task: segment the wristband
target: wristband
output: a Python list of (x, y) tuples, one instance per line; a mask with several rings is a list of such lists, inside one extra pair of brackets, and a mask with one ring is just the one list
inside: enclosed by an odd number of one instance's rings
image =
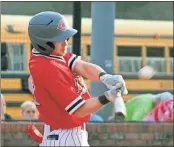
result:
[(99, 74), (99, 78), (104, 75), (108, 73), (102, 72)]
[(107, 96), (103, 95), (98, 97), (99, 101), (102, 105), (104, 105), (110, 102), (106, 97)]

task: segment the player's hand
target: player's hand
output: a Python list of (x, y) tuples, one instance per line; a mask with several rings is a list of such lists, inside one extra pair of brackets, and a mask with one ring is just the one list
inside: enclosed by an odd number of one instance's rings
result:
[(111, 86), (113, 87), (109, 90), (105, 92), (104, 93), (104, 94), (109, 101), (114, 102), (114, 101), (116, 98), (121, 96), (121, 92), (120, 87), (122, 87), (122, 84), (121, 83), (117, 83), (115, 86)]
[(120, 91), (121, 89), (121, 94), (123, 95), (127, 95), (128, 93), (126, 86), (126, 84), (122, 76), (120, 75), (115, 75), (105, 74), (101, 76), (100, 75), (100, 80), (110, 89), (114, 86), (119, 83), (121, 84)]

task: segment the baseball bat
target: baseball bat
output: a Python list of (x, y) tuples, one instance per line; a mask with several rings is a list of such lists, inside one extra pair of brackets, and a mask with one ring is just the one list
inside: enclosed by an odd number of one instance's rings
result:
[(114, 114), (115, 113), (114, 117), (115, 115), (115, 120), (120, 119), (124, 119), (125, 118), (127, 114), (126, 113), (126, 109), (124, 101), (121, 94), (121, 93), (120, 89), (117, 93), (117, 96), (114, 101), (114, 112), (115, 110)]

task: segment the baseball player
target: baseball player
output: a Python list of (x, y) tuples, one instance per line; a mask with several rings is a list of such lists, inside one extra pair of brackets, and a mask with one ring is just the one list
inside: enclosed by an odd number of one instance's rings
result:
[[(95, 112), (101, 108), (106, 104), (113, 101), (117, 96), (119, 90), (122, 95), (126, 95), (127, 91), (125, 83), (121, 75), (112, 75), (108, 74), (100, 67), (96, 65), (82, 61), (74, 54), (67, 52), (68, 39), (77, 33), (78, 31), (68, 26), (64, 17), (60, 13), (49, 11), (44, 11), (33, 16), (30, 21), (28, 27), (28, 31), (31, 42), (34, 47), (30, 58), (29, 65), (30, 72), (33, 80), (33, 94), (37, 108), (39, 112), (39, 119), (45, 123), (43, 139), (40, 145), (43, 146), (89, 146), (88, 141), (88, 135), (85, 128), (85, 123), (90, 119), (90, 114)], [(110, 90), (106, 91), (103, 95), (93, 98), (92, 99), (85, 85), (81, 76), (85, 77), (91, 80), (102, 81)]]

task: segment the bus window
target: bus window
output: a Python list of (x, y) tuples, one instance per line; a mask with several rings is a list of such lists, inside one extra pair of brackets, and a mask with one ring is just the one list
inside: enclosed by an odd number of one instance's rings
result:
[(147, 57), (164, 57), (164, 47), (147, 47)]
[(166, 68), (165, 65), (164, 49), (164, 47), (147, 47), (147, 65), (152, 66), (155, 70), (157, 74), (161, 73), (165, 73)]
[(173, 57), (173, 50), (174, 48), (169, 48), (170, 56), (171, 57)]
[(27, 61), (26, 55), (27, 57), (26, 48), (25, 44), (21, 43), (1, 43), (1, 46), (4, 46), (6, 49), (7, 58), (8, 62), (8, 68), (5, 70), (12, 71), (27, 71), (27, 63), (26, 59)]
[(90, 62), (91, 61), (90, 57), (91, 51), (91, 46), (89, 45), (87, 45), (87, 61)]
[(139, 46), (118, 46), (117, 48), (118, 52), (117, 50), (118, 54), (118, 56), (130, 56), (128, 57), (132, 56), (137, 57), (141, 57), (141, 47)]
[(118, 68), (119, 72), (128, 72), (135, 73), (139, 71), (141, 69), (142, 65), (142, 58), (141, 56), (142, 52), (141, 48), (143, 47), (139, 46), (118, 46), (117, 48), (118, 64)]
[(1, 70), (4, 71), (8, 70), (8, 58), (7, 45), (6, 43), (1, 43)]
[(169, 58), (170, 64), (170, 71), (172, 75), (173, 73), (173, 51), (174, 49), (173, 48), (169, 48), (170, 56), (170, 60)]

